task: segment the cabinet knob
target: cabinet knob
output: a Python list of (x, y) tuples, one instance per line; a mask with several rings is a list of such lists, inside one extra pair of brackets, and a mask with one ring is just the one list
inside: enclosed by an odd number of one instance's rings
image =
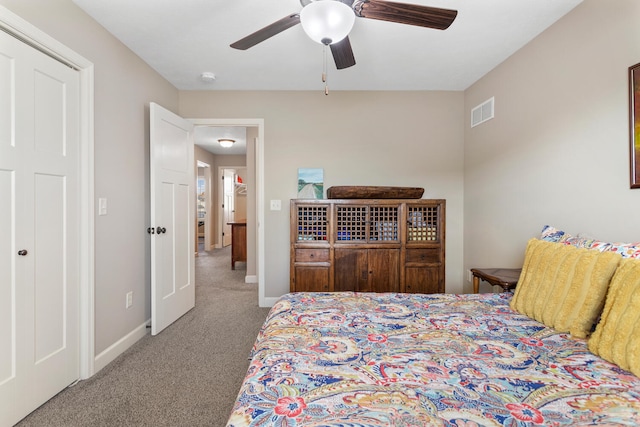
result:
[(28, 253), (28, 251), (24, 249), (23, 250), (19, 250), (18, 253), (19, 256), (26, 256)]

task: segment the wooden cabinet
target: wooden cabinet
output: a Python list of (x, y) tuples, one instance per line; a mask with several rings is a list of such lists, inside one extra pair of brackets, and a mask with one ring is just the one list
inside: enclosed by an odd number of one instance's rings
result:
[(296, 268), (291, 272), (293, 273), (292, 282), (296, 282), (296, 287), (298, 291), (317, 292), (328, 292), (330, 279), (329, 248), (294, 248), (294, 257)]
[(291, 201), (291, 254), (290, 287), (291, 292), (311, 291), (404, 292), (427, 293), (444, 293), (445, 254), (444, 249), (445, 221), (445, 201), (422, 199), (400, 200), (376, 199), (353, 199), (309, 200), (298, 199)]
[(246, 221), (241, 221), (229, 222), (228, 225), (231, 225), (232, 231), (232, 235), (231, 264), (232, 270), (235, 270), (235, 262), (246, 262), (247, 258), (246, 231)]
[(335, 250), (335, 272), (334, 291), (379, 292), (399, 292), (399, 249), (356, 249), (340, 248)]

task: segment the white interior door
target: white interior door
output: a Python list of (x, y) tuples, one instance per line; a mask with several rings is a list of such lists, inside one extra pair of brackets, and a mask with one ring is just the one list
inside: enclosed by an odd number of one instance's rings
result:
[(152, 334), (157, 334), (195, 306), (195, 286), (194, 279), (195, 257), (194, 251), (195, 201), (195, 183), (193, 133), (193, 124), (156, 104), (150, 103), (150, 203), (151, 264)]
[(79, 289), (79, 73), (0, 30), (0, 425), (12, 425), (79, 378), (79, 329), (78, 325)]
[(222, 208), (223, 212), (222, 219), (223, 222), (222, 226), (223, 234), (223, 247), (230, 245), (232, 240), (232, 232), (231, 227), (228, 223), (235, 220), (235, 191), (234, 187), (235, 169), (223, 169), (223, 180), (222, 178), (223, 186), (223, 204)]

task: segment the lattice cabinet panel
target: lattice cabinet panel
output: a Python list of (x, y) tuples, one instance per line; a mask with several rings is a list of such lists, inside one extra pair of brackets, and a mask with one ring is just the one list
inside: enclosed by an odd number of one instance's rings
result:
[(416, 206), (407, 206), (407, 242), (436, 242), (440, 240), (439, 227), (439, 206), (424, 206), (416, 205)]
[(399, 241), (399, 230), (398, 225), (399, 211), (398, 206), (362, 206), (336, 205), (336, 228), (337, 232), (336, 237), (336, 241), (358, 241), (362, 242), (383, 241)]
[(299, 205), (297, 208), (297, 218), (296, 222), (297, 230), (297, 241), (327, 241), (328, 225), (328, 206), (315, 206)]
[(398, 216), (398, 206), (370, 206), (370, 228), (369, 241), (399, 241)]
[(368, 206), (336, 206), (336, 240), (341, 241), (367, 241), (367, 226)]

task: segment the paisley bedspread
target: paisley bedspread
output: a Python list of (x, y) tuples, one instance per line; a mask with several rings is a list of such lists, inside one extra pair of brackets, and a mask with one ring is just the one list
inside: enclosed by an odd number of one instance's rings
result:
[(284, 295), (272, 308), (255, 342), (248, 371), (227, 426), (343, 426), (348, 427), (381, 426), (545, 426), (640, 425), (640, 379), (588, 352), (585, 341), (560, 333), (511, 310), (508, 305), (512, 294), (475, 294), (461, 295), (439, 294), (298, 293)]

